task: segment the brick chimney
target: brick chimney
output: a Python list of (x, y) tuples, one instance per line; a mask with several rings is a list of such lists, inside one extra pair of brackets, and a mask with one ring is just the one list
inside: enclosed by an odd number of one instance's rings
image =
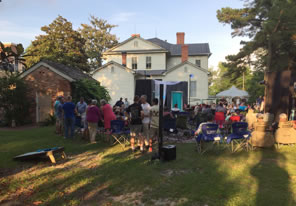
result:
[(188, 45), (183, 44), (182, 46), (181, 44), (181, 58), (182, 62), (184, 62), (188, 60)]
[(185, 41), (185, 33), (183, 32), (178, 32), (176, 33), (177, 39), (177, 44), (179, 44), (183, 45)]
[(140, 34), (131, 34), (131, 37), (140, 37)]
[(125, 66), (126, 66), (126, 63), (127, 55), (124, 51), (122, 54), (122, 65)]

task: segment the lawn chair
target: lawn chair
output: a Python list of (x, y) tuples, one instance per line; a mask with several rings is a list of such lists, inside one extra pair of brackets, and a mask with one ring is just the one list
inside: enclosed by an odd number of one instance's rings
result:
[(251, 133), (252, 132), (248, 131), (248, 123), (246, 122), (236, 122), (232, 124), (232, 132), (227, 138), (227, 142), (228, 144), (231, 143), (231, 150), (232, 152), (236, 152), (238, 149), (243, 148), (247, 150), (248, 152), (249, 148), (249, 141), (248, 141), (251, 135)]
[(198, 153), (203, 153), (207, 150), (205, 150), (203, 152), (202, 147), (205, 142), (210, 142), (214, 143), (212, 145), (218, 144), (219, 145), (222, 140), (222, 135), (217, 133), (218, 129), (218, 125), (214, 123), (204, 123), (206, 124), (202, 124), (202, 129), (201, 127), (202, 133), (200, 134), (196, 137), (196, 141), (197, 149)]
[(291, 121), (287, 122), (280, 122), (278, 126), (278, 128), (275, 133), (275, 141), (279, 149), (280, 145), (291, 145), (296, 144), (296, 131), (293, 126), (293, 122)]
[(128, 143), (127, 136), (129, 133), (129, 131), (124, 129), (125, 125), (125, 122), (121, 120), (112, 120), (111, 123), (111, 134), (110, 134), (114, 139), (115, 140), (113, 144), (114, 146), (117, 142), (118, 143), (124, 148), (125, 148), (127, 141)]

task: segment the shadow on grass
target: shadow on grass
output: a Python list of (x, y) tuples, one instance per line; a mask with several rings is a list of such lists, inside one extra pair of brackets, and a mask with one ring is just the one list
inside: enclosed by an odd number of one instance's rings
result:
[(293, 197), (293, 194), (290, 188), (290, 178), (288, 173), (285, 168), (286, 158), (283, 154), (279, 153), (275, 148), (272, 149), (262, 149), (259, 151), (257, 151), (261, 153), (261, 158), (259, 162), (251, 170), (251, 175), (257, 179), (258, 185), (257, 193), (256, 198), (256, 205), (282, 205), (280, 206), (296, 205), (296, 203)]
[[(44, 180), (35, 185), (34, 190), (30, 196), (23, 194), (17, 198), (28, 205), (35, 201), (40, 201), (45, 205), (102, 205), (112, 203), (126, 205), (133, 205), (145, 203), (145, 205), (154, 205), (159, 204), (168, 205), (173, 202), (179, 205), (226, 205), (233, 196), (235, 196), (239, 188), (236, 180), (230, 180), (227, 173), (220, 168), (221, 166), (216, 160), (216, 155), (201, 156), (193, 152), (193, 144), (177, 145), (177, 160), (169, 162), (150, 162), (150, 155), (133, 154), (128, 150), (122, 151), (120, 146), (108, 148), (100, 161), (92, 155), (84, 166), (80, 166), (83, 161), (76, 161), (68, 168), (58, 169), (43, 173), (34, 178)], [(34, 184), (34, 179), (28, 180)]]

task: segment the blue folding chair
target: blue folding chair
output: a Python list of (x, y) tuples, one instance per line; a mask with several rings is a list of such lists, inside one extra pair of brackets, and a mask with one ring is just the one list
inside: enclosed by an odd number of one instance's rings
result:
[(227, 143), (230, 144), (231, 142), (231, 151), (234, 152), (241, 148), (246, 149), (248, 152), (249, 148), (249, 140), (251, 136), (251, 132), (249, 131), (248, 130), (248, 123), (246, 122), (236, 122), (232, 124), (232, 132), (231, 134), (227, 136)]
[(118, 143), (124, 148), (125, 148), (127, 141), (128, 143), (127, 136), (130, 132), (130, 131), (125, 129), (125, 122), (121, 120), (112, 120), (111, 123), (111, 135), (114, 139), (115, 140), (113, 144), (114, 146), (117, 142)]
[(212, 145), (218, 144), (219, 145), (222, 140), (222, 135), (217, 133), (218, 129), (218, 125), (214, 123), (204, 123), (206, 124), (202, 124), (202, 129), (201, 127), (202, 132), (196, 138), (197, 150), (199, 153), (203, 153), (207, 150), (202, 151), (202, 145), (207, 142), (211, 142), (213, 143)]

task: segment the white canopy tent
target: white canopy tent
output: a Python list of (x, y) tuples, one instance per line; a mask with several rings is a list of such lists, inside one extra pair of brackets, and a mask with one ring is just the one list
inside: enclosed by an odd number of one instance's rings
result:
[(245, 98), (249, 97), (248, 91), (247, 93), (246, 91), (237, 89), (235, 86), (232, 86), (230, 89), (223, 91), (217, 94), (216, 97), (223, 97), (234, 98), (236, 97)]

